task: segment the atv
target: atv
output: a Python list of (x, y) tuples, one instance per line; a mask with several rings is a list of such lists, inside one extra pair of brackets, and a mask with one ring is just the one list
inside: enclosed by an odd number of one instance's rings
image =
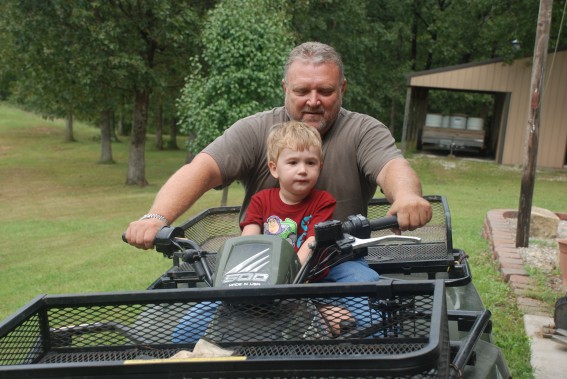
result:
[[(344, 222), (329, 221), (316, 225), (316, 240), (307, 263), (302, 266), (290, 244), (279, 237), (263, 236), (240, 237), (238, 222), (239, 207), (209, 208), (178, 227), (164, 227), (155, 238), (156, 250), (172, 260), (172, 267), (143, 291), (68, 295), (41, 295), (0, 324), (0, 378), (84, 378), (103, 377), (138, 378), (511, 378), (503, 354), (492, 342), (490, 311), (485, 308), (473, 284), (465, 251), (453, 248), (450, 215), (446, 199), (441, 196), (426, 196), (433, 207), (433, 218), (425, 227), (398, 235), (390, 231), (397, 226), (395, 218), (386, 216), (389, 205), (385, 199), (374, 199), (369, 205), (367, 216), (354, 215)], [(363, 259), (380, 274), (380, 281), (364, 283), (323, 283), (326, 272), (342, 262)]]

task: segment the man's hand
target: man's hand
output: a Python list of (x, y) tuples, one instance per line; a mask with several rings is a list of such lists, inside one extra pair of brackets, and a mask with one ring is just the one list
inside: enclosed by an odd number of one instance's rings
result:
[(388, 215), (397, 215), (399, 227), (401, 231), (409, 230), (413, 230), (426, 224), (432, 219), (432, 208), (430, 203), (421, 196), (414, 194), (405, 194), (397, 197), (388, 211)]
[(146, 250), (147, 249), (153, 249), (155, 238), (158, 232), (165, 224), (164, 222), (158, 219), (151, 219), (138, 220), (130, 223), (125, 233), (125, 237), (129, 244), (138, 248)]

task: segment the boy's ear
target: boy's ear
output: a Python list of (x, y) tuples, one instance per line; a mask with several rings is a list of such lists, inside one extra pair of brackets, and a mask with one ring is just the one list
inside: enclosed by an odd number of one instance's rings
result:
[(270, 160), (268, 164), (271, 175), (276, 179), (279, 179), (278, 172), (277, 174), (276, 167), (276, 163)]

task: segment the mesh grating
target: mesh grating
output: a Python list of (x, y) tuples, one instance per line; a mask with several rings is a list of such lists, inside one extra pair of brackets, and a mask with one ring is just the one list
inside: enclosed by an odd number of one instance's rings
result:
[[(295, 341), (293, 340), (314, 341), (333, 339), (338, 340), (347, 340), (353, 338), (366, 338), (370, 337), (427, 339), (429, 335), (432, 301), (431, 297), (415, 297), (410, 300), (401, 298), (387, 301), (377, 300), (373, 301), (363, 297), (341, 297), (304, 300), (300, 299), (287, 299), (266, 304), (209, 304), (193, 315), (191, 327), (200, 329), (202, 321), (207, 323), (206, 338), (214, 343), (223, 344), (247, 344), (251, 342), (265, 342), (270, 344), (277, 340)], [(216, 311), (210, 326), (207, 320), (202, 320), (195, 316), (206, 314), (212, 310)], [(323, 347), (319, 354), (328, 354)]]
[(369, 263), (396, 262), (403, 262), (407, 264), (411, 262), (432, 261), (430, 260), (444, 261), (446, 262), (449, 257), (446, 250), (446, 246), (441, 243), (421, 243), (416, 245), (411, 244), (387, 245), (369, 248), (369, 253), (366, 259)]
[[(92, 297), (85, 295), (73, 297), (45, 296), (32, 305), (37, 309), (8, 329), (0, 325), (0, 372), (12, 365), (50, 365), (81, 364), (146, 359), (167, 359), (181, 350), (192, 350), (198, 338), (203, 337), (221, 347), (233, 350), (235, 355), (247, 356), (247, 362), (270, 360), (274, 361), (327, 359), (348, 361), (350, 356), (375, 361), (412, 354), (424, 355), (421, 373), (437, 370), (437, 360), (428, 356), (440, 340), (438, 327), (445, 315), (430, 281), (401, 285), (399, 295), (396, 282), (388, 284), (360, 285), (342, 289), (346, 296), (325, 296), (328, 291), (338, 291), (335, 285), (292, 286), (275, 297), (270, 288), (257, 289), (253, 297), (241, 296), (242, 291), (235, 295), (235, 291), (214, 289), (156, 291), (122, 294), (100, 294)], [(197, 332), (202, 333), (193, 339), (186, 335)], [(384, 291), (392, 296), (379, 295)]]
[[(406, 272), (410, 270), (417, 272), (446, 272), (449, 266), (454, 264), (452, 247), (450, 223), (447, 206), (442, 197), (434, 196), (427, 197), (432, 206), (432, 220), (425, 226), (413, 231), (404, 231), (402, 235), (413, 236), (421, 238), (422, 243), (400, 243), (399, 241), (370, 248), (365, 259), (376, 270), (381, 273)], [(181, 226), (185, 231), (185, 237), (197, 242), (205, 250), (211, 252), (217, 252), (227, 239), (238, 236), (240, 232), (238, 225), (239, 207), (223, 207), (209, 209), (191, 219)], [(385, 199), (373, 199), (370, 203), (368, 209), (368, 217), (372, 219), (386, 216), (390, 205)], [(188, 264), (180, 262), (178, 267), (174, 267), (169, 274), (173, 281), (194, 276), (194, 269)], [(372, 237), (386, 236), (392, 234), (390, 230), (372, 231)], [(206, 257), (211, 267), (215, 267), (216, 255), (212, 254)]]
[(119, 361), (141, 359), (167, 359), (181, 350), (179, 349), (141, 349), (137, 349), (100, 351), (78, 352), (53, 351), (45, 355), (38, 363), (47, 364), (75, 363), (98, 362), (104, 362)]
[[(424, 243), (442, 243), (448, 248), (453, 248), (449, 244), (447, 235), (450, 221), (447, 219), (448, 215), (447, 205), (438, 197), (427, 197), (432, 207), (432, 218), (428, 224), (413, 231), (408, 231), (402, 232), (402, 235), (406, 235), (420, 237)], [(382, 199), (373, 199), (368, 208), (368, 217), (369, 219), (385, 217), (390, 205)], [(390, 230), (384, 230), (380, 231), (376, 231), (372, 233), (374, 237), (391, 234)]]
[[(239, 207), (223, 207), (209, 209), (188, 221), (181, 226), (185, 231), (185, 237), (198, 243), (204, 250), (217, 251), (227, 239), (240, 235), (239, 222)], [(406, 231), (401, 234), (404, 235), (420, 237), (425, 244), (433, 244), (438, 248), (443, 246), (444, 253), (452, 251), (451, 241), (448, 241), (450, 234), (447, 206), (442, 197), (430, 196), (426, 197), (432, 205), (432, 219), (426, 226), (412, 231)], [(368, 219), (385, 217), (390, 206), (384, 199), (373, 199), (368, 206)], [(372, 237), (377, 237), (391, 234), (391, 230), (373, 231)]]
[(223, 208), (215, 208), (207, 210), (190, 220), (182, 226), (185, 232), (185, 237), (198, 243), (204, 250), (213, 251), (217, 251), (227, 239), (240, 235), (239, 221), (239, 207), (225, 207)]

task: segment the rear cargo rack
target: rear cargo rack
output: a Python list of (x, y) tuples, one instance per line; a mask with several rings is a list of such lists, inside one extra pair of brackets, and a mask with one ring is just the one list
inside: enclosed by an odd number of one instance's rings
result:
[[(364, 377), (435, 378), (448, 376), (451, 349), (449, 341), (444, 281), (416, 281), (384, 280), (379, 282), (345, 285), (329, 284), (263, 287), (253, 290), (208, 288), (70, 295), (46, 295), (38, 297), (0, 324), (0, 378), (81, 378), (102, 376), (132, 378), (227, 378)], [(175, 353), (193, 350), (196, 341), (178, 339), (179, 332), (200, 324), (207, 323), (206, 339), (220, 347), (233, 351), (233, 356), (204, 359), (170, 359)], [(346, 306), (353, 315), (359, 315), (356, 326), (336, 336), (312, 315), (324, 304)], [(185, 326), (182, 319), (192, 307), (216, 304), (213, 320), (195, 317)], [(223, 308), (231, 308), (231, 312), (223, 314)]]
[[(448, 204), (444, 196), (429, 195), (424, 197), (432, 204), (432, 219), (428, 224), (413, 231), (405, 231), (401, 235), (421, 237), (422, 242), (418, 244), (397, 242), (369, 248), (369, 252), (365, 259), (371, 267), (381, 275), (391, 275), (404, 277), (404, 279), (444, 279), (447, 286), (462, 286), (471, 282), (470, 272), (466, 259), (463, 260), (464, 252), (453, 248), (451, 222)], [(194, 241), (205, 250), (212, 252), (218, 251), (226, 240), (240, 235), (239, 220), (240, 207), (219, 207), (207, 209), (179, 226), (184, 230), (185, 237)], [(191, 266), (174, 257), (172, 268), (150, 285), (150, 289), (193, 287), (200, 282)], [(386, 199), (372, 199), (368, 207), (368, 218), (372, 219), (385, 217), (390, 206)], [(392, 234), (391, 230), (373, 231), (371, 237), (378, 237)], [(210, 265), (214, 267), (216, 258), (215, 254), (207, 255)]]

